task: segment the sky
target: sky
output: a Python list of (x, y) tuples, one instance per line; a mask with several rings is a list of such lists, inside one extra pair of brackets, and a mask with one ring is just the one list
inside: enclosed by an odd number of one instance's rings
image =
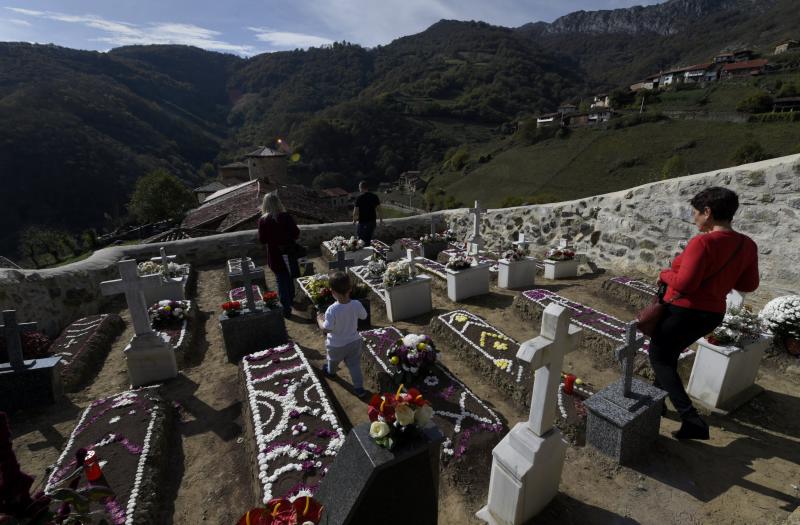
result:
[(572, 11), (610, 9), (657, 3), (658, 0), (307, 0), (202, 0), (0, 0), (0, 41), (19, 41), (55, 44), (71, 48), (104, 51), (124, 45), (145, 44), (186, 44), (213, 51), (249, 56), (265, 52), (322, 46), (337, 41), (346, 41), (368, 47), (386, 44), (399, 37), (420, 32), (441, 19), (478, 20), (513, 28), (534, 21), (550, 21)]

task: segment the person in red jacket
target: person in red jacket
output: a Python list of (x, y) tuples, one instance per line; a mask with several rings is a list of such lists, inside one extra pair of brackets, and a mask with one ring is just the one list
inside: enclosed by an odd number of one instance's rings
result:
[(726, 296), (733, 289), (743, 292), (752, 292), (759, 286), (758, 251), (756, 243), (745, 235), (733, 230), (732, 219), (739, 206), (738, 196), (731, 190), (720, 187), (711, 187), (700, 192), (690, 200), (694, 222), (702, 234), (691, 239), (682, 253), (676, 257), (670, 268), (662, 270), (659, 281), (667, 286), (663, 300), (666, 304), (666, 312), (656, 329), (651, 341), (649, 351), (650, 361), (656, 377), (654, 384), (667, 391), (670, 399), (682, 419), (681, 428), (672, 434), (678, 439), (709, 439), (709, 427), (697, 412), (685, 390), (677, 371), (678, 358), (682, 351), (699, 338), (708, 334), (721, 324), (726, 310)]
[(276, 191), (274, 191), (264, 196), (261, 209), (263, 215), (258, 219), (258, 237), (260, 242), (265, 245), (267, 253), (267, 264), (275, 275), (278, 287), (278, 293), (285, 317), (290, 319), (292, 312), (292, 306), (295, 292), (294, 285), (294, 278), (300, 275), (297, 259), (291, 254), (291, 248), (299, 237), (300, 231), (291, 215), (287, 212)]

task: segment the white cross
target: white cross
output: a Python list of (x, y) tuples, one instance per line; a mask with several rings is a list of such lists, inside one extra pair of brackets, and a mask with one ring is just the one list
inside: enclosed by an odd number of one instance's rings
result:
[(555, 418), (558, 390), (561, 378), (564, 356), (576, 348), (580, 340), (581, 330), (570, 324), (571, 314), (565, 307), (553, 303), (547, 306), (543, 314), (541, 328), (539, 336), (522, 344), (517, 353), (516, 358), (531, 364), (535, 371), (534, 382), (528, 424), (531, 431), (538, 436), (542, 436), (552, 429)]
[(160, 260), (162, 267), (162, 272), (165, 276), (167, 274), (168, 264), (176, 259), (175, 255), (168, 256), (166, 253), (165, 247), (161, 246), (159, 249), (160, 256), (151, 258), (151, 261), (156, 261)]
[(346, 259), (346, 252), (341, 250), (337, 252), (337, 261), (331, 262), (329, 264), (329, 270), (337, 269), (345, 272), (347, 268), (354, 266), (354, 261), (351, 259)]
[[(252, 312), (256, 312), (256, 299), (253, 293), (253, 281), (263, 279), (264, 276), (262, 268), (249, 265), (246, 257), (240, 259), (241, 269), (242, 267), (241, 277), (245, 291), (248, 309)], [(262, 298), (258, 298), (259, 302)]]
[(625, 397), (630, 397), (633, 372), (634, 359), (637, 351), (643, 347), (646, 338), (642, 337), (637, 339), (637, 321), (632, 321), (626, 325), (624, 344), (616, 349), (615, 353), (617, 360), (621, 362), (623, 368), (624, 380), (624, 388), (623, 392)]
[(15, 310), (3, 310), (3, 325), (0, 325), (0, 331), (5, 335), (6, 346), (9, 362), (14, 369), (24, 368), (25, 366), (21, 336), (22, 332), (29, 331), (35, 331), (37, 326), (36, 322), (21, 323), (17, 323)]
[(572, 249), (572, 244), (570, 239), (568, 238), (562, 238), (560, 239), (559, 240), (559, 249)]
[(519, 233), (519, 239), (516, 241), (512, 242), (512, 244), (524, 250), (527, 250), (528, 246), (533, 242), (531, 241), (526, 239), (524, 233)]
[(473, 231), (472, 236), (469, 240), (469, 254), (476, 254), (484, 247), (484, 241), (480, 234), (481, 219), (481, 215), (487, 211), (481, 208), (478, 199), (475, 202), (474, 208), (469, 209), (469, 212), (473, 214)]
[(739, 292), (735, 290), (731, 290), (726, 298), (726, 308), (728, 311), (734, 308), (738, 309), (742, 307), (744, 300), (744, 296)]
[(135, 334), (140, 335), (148, 334), (153, 332), (148, 313), (148, 306), (145, 300), (144, 291), (162, 287), (162, 274), (152, 274), (139, 277), (137, 273), (137, 263), (132, 259), (118, 262), (119, 271), (121, 279), (101, 282), (101, 293), (106, 296), (124, 294), (126, 299), (134, 326)]

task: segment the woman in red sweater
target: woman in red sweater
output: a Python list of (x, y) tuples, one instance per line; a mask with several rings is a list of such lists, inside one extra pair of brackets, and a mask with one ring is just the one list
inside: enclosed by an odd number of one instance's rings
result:
[(258, 222), (258, 235), (259, 241), (266, 246), (268, 265), (275, 275), (278, 287), (278, 294), (286, 318), (291, 317), (294, 294), (294, 278), (299, 276), (299, 270), (297, 259), (291, 255), (291, 249), (295, 240), (299, 238), (300, 231), (291, 215), (287, 212), (275, 190), (264, 197), (261, 209), (263, 215)]
[(675, 258), (670, 268), (663, 270), (659, 280), (667, 286), (663, 301), (667, 304), (665, 314), (652, 337), (649, 351), (650, 361), (656, 376), (655, 385), (667, 391), (673, 405), (679, 413), (682, 420), (681, 428), (672, 434), (679, 439), (709, 439), (709, 427), (694, 408), (677, 372), (678, 359), (681, 352), (699, 338), (711, 332), (722, 322), (726, 308), (726, 296), (733, 289), (745, 292), (755, 291), (759, 284), (757, 245), (752, 239), (733, 230), (731, 222), (739, 205), (737, 193), (722, 187), (711, 187), (700, 192), (690, 201), (694, 222), (702, 233), (690, 240), (683, 252)]

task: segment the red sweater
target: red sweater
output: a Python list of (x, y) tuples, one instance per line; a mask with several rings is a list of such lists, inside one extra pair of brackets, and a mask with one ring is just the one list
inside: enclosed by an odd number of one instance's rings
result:
[(267, 264), (274, 273), (288, 272), (283, 259), (283, 247), (290, 244), (295, 240), (299, 238), (300, 231), (291, 215), (284, 212), (277, 215), (277, 220), (270, 216), (262, 216), (258, 222), (258, 237), (260, 242), (266, 245), (267, 251)]
[[(744, 292), (751, 292), (757, 289), (759, 282), (757, 247), (756, 243), (746, 235), (730, 231), (716, 231), (699, 235), (691, 239), (683, 252), (674, 259), (671, 268), (661, 271), (660, 280), (669, 285), (664, 300), (668, 302), (678, 294), (682, 296), (672, 302), (675, 306), (720, 313), (726, 312), (726, 296), (733, 289)], [(743, 243), (738, 252), (722, 271), (718, 271), (731, 258), (741, 239)], [(703, 282), (706, 277), (713, 275), (707, 282)]]

